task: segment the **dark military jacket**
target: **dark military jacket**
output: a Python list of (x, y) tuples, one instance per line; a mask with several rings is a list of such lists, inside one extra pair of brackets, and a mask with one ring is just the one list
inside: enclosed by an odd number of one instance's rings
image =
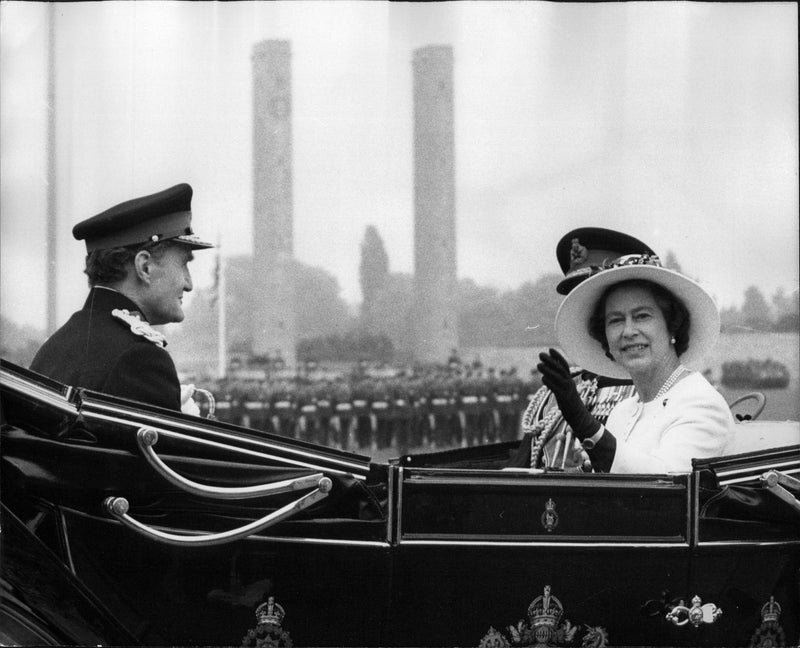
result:
[(135, 319), (126, 320), (111, 314), (115, 310), (125, 310), (143, 319), (136, 304), (121, 293), (107, 288), (95, 287), (91, 291), (82, 310), (74, 313), (68, 321), (47, 340), (37, 353), (31, 365), (31, 369), (70, 386), (79, 387), (180, 411), (180, 384), (174, 363), (167, 350), (155, 342), (160, 335), (147, 325), (137, 327)]

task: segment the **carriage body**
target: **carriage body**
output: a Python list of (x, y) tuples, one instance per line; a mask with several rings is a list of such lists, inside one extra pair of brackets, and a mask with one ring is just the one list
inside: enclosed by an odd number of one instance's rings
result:
[[(499, 645), (736, 646), (781, 639), (791, 643), (800, 640), (800, 516), (790, 487), (761, 479), (768, 473), (790, 478), (800, 473), (800, 426), (795, 422), (749, 422), (737, 455), (695, 462), (691, 474), (613, 475), (547, 470), (503, 470), (515, 441), (399, 458), (380, 465), (363, 456), (60, 385), (8, 363), (2, 363), (2, 496), (4, 529), (2, 551), (5, 592), (0, 611), (29, 609), (45, 635), (48, 626), (60, 627), (57, 643), (138, 643), (153, 645), (481, 646)], [(46, 579), (59, 591), (43, 598), (25, 577), (24, 561), (60, 578)], [(69, 602), (70, 625), (56, 601)], [(80, 622), (94, 618), (90, 634)]]

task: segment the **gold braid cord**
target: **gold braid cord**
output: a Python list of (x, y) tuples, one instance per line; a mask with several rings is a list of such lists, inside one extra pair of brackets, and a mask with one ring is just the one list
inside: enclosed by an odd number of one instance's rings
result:
[[(531, 432), (531, 457), (530, 464), (532, 468), (541, 467), (591, 471), (591, 463), (587, 454), (564, 421), (550, 390), (544, 386), (539, 389), (531, 400), (523, 415), (521, 425), (523, 433)], [(577, 387), (581, 398), (591, 413), (597, 403), (597, 379), (582, 380)], [(556, 444), (552, 460), (548, 461), (544, 446), (555, 437)], [(580, 460), (570, 459), (568, 464), (568, 457), (577, 455)], [(545, 414), (545, 408), (549, 404), (549, 409)]]

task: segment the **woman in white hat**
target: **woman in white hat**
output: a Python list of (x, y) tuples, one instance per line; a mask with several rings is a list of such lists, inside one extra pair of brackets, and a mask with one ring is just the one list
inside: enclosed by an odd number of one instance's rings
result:
[(711, 296), (700, 285), (679, 273), (661, 266), (657, 256), (631, 255), (619, 259), (577, 286), (563, 301), (556, 316), (556, 334), (561, 347), (572, 362), (599, 375), (632, 379), (637, 393), (615, 406), (604, 427), (589, 413), (579, 396), (566, 361), (555, 349), (539, 355), (543, 383), (552, 390), (564, 417), (589, 454), (595, 470), (626, 473), (690, 472), (692, 458), (722, 456), (733, 433), (734, 419), (722, 395), (694, 368), (715, 344), (720, 328), (719, 312)]

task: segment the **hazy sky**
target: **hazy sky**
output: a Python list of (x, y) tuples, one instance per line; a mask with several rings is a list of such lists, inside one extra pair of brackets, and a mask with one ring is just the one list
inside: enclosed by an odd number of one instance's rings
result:
[[(295, 255), (336, 275), (347, 301), (359, 301), (359, 249), (366, 225), (374, 224), (385, 241), (392, 271), (413, 271), (412, 60), (414, 48), (448, 43), (454, 50), (458, 275), (507, 290), (558, 268), (553, 248), (567, 229), (590, 225), (625, 230), (663, 254), (672, 249), (685, 271), (705, 284), (723, 306), (740, 303), (745, 287), (755, 283), (769, 296), (778, 288), (798, 290), (798, 9), (796, 3), (616, 3), (462, 2), (458, 3), (302, 2), (146, 2), (56, 3), (58, 255), (58, 322), (80, 307), (88, 289), (82, 271), (84, 247), (70, 236), (73, 224), (119, 202), (182, 182), (192, 183), (195, 232), (221, 243), (225, 256), (250, 252), (252, 210), (252, 45), (267, 38), (291, 40), (292, 64)], [(45, 327), (45, 280), (47, 3), (1, 2), (0, 188), (0, 309), (14, 321)], [(210, 285), (214, 254), (199, 252), (193, 267), (196, 285)]]

